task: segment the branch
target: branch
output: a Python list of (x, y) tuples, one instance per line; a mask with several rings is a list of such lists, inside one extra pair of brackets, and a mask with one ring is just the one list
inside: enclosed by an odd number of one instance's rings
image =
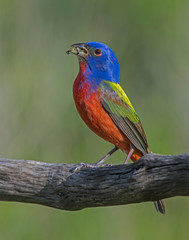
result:
[(174, 156), (166, 156), (149, 153), (136, 162), (131, 164), (123, 165), (105, 165), (100, 167), (95, 165), (75, 164), (55, 164), (32, 161), (5, 159), (0, 159), (0, 201), (15, 201), (40, 204), (56, 208), (68, 210), (77, 210), (89, 207), (105, 206), (118, 205), (157, 200), (177, 196), (189, 196), (189, 154), (185, 154)]

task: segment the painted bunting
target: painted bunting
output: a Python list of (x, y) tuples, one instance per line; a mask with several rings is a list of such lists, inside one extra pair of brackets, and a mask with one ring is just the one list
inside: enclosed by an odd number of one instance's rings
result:
[[(76, 107), (82, 119), (92, 131), (102, 138), (116, 146), (96, 163), (101, 164), (112, 154), (117, 150), (120, 149), (128, 155), (124, 163), (126, 164), (130, 158), (133, 162), (149, 152), (145, 133), (139, 118), (132, 105), (129, 99), (119, 84), (119, 63), (113, 51), (105, 44), (97, 42), (89, 42), (87, 43), (83, 43), (73, 44), (67, 52), (67, 54), (71, 53), (77, 55), (79, 62), (79, 72), (73, 86), (73, 95)], [(157, 211), (165, 214), (165, 208), (162, 199), (154, 202)]]

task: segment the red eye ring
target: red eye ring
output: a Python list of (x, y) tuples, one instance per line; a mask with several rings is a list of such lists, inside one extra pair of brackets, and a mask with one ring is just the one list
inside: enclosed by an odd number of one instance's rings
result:
[(102, 50), (100, 49), (95, 49), (94, 51), (94, 55), (99, 56), (103, 55), (102, 54)]

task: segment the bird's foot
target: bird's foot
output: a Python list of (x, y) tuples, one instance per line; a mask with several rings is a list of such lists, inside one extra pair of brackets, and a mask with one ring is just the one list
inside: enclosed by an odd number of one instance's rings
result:
[(85, 168), (91, 168), (95, 166), (94, 164), (89, 164), (81, 162), (79, 164), (78, 163), (74, 169), (72, 169), (72, 173), (73, 171), (74, 173), (79, 171)]
[(105, 164), (101, 163), (97, 163), (93, 166), (98, 167), (105, 167), (114, 166), (114, 164)]

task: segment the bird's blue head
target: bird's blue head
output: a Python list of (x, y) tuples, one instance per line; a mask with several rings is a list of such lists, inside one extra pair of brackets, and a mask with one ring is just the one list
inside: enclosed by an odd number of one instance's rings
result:
[(102, 43), (98, 42), (89, 42), (85, 43), (73, 44), (67, 52), (67, 54), (72, 53), (78, 56), (79, 61), (80, 65), (86, 65), (85, 73), (86, 75), (90, 75), (90, 78), (92, 78), (99, 82), (102, 80), (108, 80), (112, 82), (118, 83), (119, 81), (119, 64), (117, 59), (113, 51), (106, 45)]

